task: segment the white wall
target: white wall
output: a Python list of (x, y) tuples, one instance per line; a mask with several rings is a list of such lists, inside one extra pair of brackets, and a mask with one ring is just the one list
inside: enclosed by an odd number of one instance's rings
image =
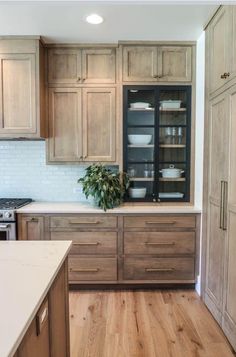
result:
[[(205, 32), (200, 37), (197, 42), (197, 68), (196, 95), (196, 134), (195, 138), (196, 142), (195, 147), (195, 203), (199, 208), (202, 208), (203, 181), (203, 160), (204, 126), (204, 114), (205, 78)], [(201, 272), (200, 272), (197, 283), (196, 288), (199, 294), (201, 293), (200, 288), (200, 280)], [(202, 248), (201, 240), (200, 236), (200, 252)], [(198, 265), (201, 266), (201, 264)]]

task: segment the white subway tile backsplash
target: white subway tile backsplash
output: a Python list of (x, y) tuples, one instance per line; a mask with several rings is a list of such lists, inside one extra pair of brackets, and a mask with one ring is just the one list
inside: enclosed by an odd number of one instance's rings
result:
[(75, 188), (79, 186), (77, 182), (78, 178), (84, 175), (86, 166), (76, 165), (46, 165), (45, 141), (2, 141), (0, 144), (0, 197), (29, 197), (35, 200), (42, 201), (86, 201), (85, 196), (80, 192), (75, 192)]

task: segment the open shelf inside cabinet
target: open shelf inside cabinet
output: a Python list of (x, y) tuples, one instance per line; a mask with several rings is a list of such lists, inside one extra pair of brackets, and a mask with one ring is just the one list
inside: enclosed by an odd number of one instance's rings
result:
[[(128, 173), (130, 180), (130, 184), (131, 190), (127, 190), (126, 200), (135, 202), (140, 201), (188, 202), (190, 199), (190, 170), (191, 126), (191, 86), (155, 86), (124, 86), (124, 120), (123, 159), (124, 165), (123, 170)], [(168, 174), (163, 175), (162, 170), (169, 170), (172, 169), (177, 170), (178, 175)], [(143, 197), (135, 198), (133, 192), (137, 193), (140, 190), (146, 194)], [(145, 108), (134, 108), (134, 106), (140, 106), (142, 103)]]

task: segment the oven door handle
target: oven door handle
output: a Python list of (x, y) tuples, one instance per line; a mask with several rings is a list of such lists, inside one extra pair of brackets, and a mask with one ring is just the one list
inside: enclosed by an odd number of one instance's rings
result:
[(0, 224), (0, 230), (3, 229), (8, 229), (10, 226), (10, 224)]

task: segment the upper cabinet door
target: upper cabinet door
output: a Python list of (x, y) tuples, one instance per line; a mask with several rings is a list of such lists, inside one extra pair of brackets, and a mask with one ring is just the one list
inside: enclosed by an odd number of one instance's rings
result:
[(75, 88), (54, 88), (49, 90), (49, 139), (48, 143), (49, 147), (49, 153), (48, 162), (73, 162), (81, 160), (82, 156), (82, 133), (81, 110), (81, 89)]
[(171, 46), (164, 46), (159, 48), (159, 53), (158, 60), (159, 66), (158, 66), (160, 74), (159, 79), (160, 81), (177, 82), (182, 82), (191, 81), (191, 64), (192, 60), (191, 51), (191, 47)]
[(20, 134), (36, 134), (37, 129), (36, 118), (36, 75), (35, 54), (7, 54), (3, 55), (0, 55), (0, 128), (0, 134), (6, 134), (10, 136), (12, 134), (20, 136)]
[(116, 144), (115, 135), (116, 116), (115, 99), (115, 88), (84, 88), (83, 91), (83, 160), (88, 161), (115, 162), (115, 157)]
[[(219, 11), (211, 23), (209, 28), (210, 32), (210, 65), (209, 63), (210, 71), (210, 91), (213, 92), (220, 88), (226, 83), (230, 76), (229, 59), (229, 54), (230, 50), (229, 45), (229, 30), (230, 24), (228, 7), (223, 6)], [(230, 40), (230, 46), (232, 46), (232, 42)]]
[(49, 64), (48, 81), (49, 83), (72, 84), (77, 84), (82, 83), (81, 55), (81, 51), (77, 49), (70, 49), (65, 48), (61, 49), (49, 49)]
[(115, 83), (116, 79), (116, 49), (84, 49), (82, 52), (82, 83)]
[(123, 46), (123, 81), (142, 82), (156, 82), (159, 75), (157, 65), (158, 61), (157, 60), (157, 46)]

